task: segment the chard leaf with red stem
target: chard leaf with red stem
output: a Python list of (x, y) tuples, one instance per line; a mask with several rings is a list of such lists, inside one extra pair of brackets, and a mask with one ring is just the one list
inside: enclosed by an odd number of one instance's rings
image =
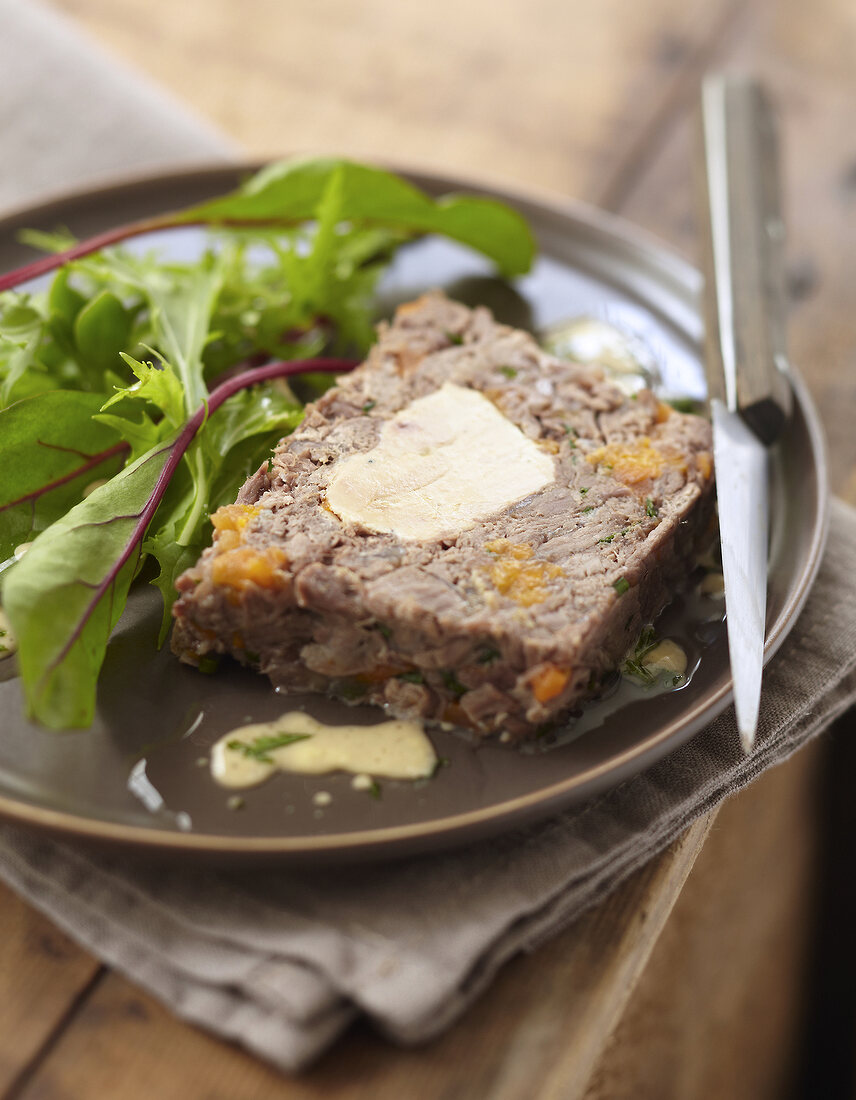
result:
[(130, 584), (140, 562), (143, 540), (177, 466), (207, 417), (243, 388), (306, 370), (340, 373), (357, 365), (347, 360), (316, 360), (273, 364), (238, 375), (221, 384), (178, 432), (133, 463), (61, 517), (37, 538), (27, 554), (4, 574), (3, 603), (19, 645), (19, 664), (30, 716), (53, 728), (90, 725), (94, 714), (97, 681), (109, 637), (124, 608)]
[(366, 227), (379, 226), (408, 235), (439, 233), (479, 251), (495, 262), (503, 276), (525, 275), (531, 265), (536, 245), (524, 218), (505, 204), (487, 197), (452, 194), (433, 199), (408, 182), (384, 169), (333, 158), (285, 160), (268, 166), (231, 194), (179, 211), (110, 230), (41, 259), (0, 278), (0, 291), (8, 290), (70, 262), (136, 236), (182, 225), (206, 225), (232, 227), (296, 226), (316, 218), (319, 204), (335, 175), (340, 181), (340, 220)]

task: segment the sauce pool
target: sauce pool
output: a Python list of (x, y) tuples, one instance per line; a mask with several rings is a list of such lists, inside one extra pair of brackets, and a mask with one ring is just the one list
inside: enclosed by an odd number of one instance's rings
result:
[(412, 780), (430, 777), (438, 766), (436, 754), (421, 725), (412, 721), (392, 720), (373, 725), (327, 725), (300, 711), (292, 711), (271, 722), (242, 726), (224, 735), (213, 746), (210, 757), (211, 775), (221, 786), (234, 789), (255, 786), (279, 771), (318, 776), (336, 771), (350, 772), (371, 786), (371, 777)]

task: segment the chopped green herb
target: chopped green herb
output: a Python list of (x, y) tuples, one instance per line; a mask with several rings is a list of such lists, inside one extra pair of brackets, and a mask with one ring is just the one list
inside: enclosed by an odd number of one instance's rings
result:
[(658, 517), (658, 510), (652, 498), (647, 498), (645, 502), (645, 511), (647, 516), (653, 518)]
[(228, 798), (226, 804), (228, 810), (233, 811), (243, 809), (245, 805), (245, 801), (241, 796), (233, 795)]
[(340, 682), (336, 687), (337, 694), (347, 700), (353, 700), (361, 698), (366, 695), (368, 689), (368, 685), (355, 679)]
[(207, 655), (200, 658), (198, 664), (199, 671), (207, 675), (211, 675), (215, 673), (219, 665), (219, 657), (215, 655)]
[(569, 444), (572, 448), (576, 448), (576, 440), (578, 437), (577, 431), (570, 425), (566, 423), (563, 423), (564, 430), (568, 438)]
[(448, 757), (437, 757), (431, 776), (432, 778), (437, 775), (441, 768), (448, 767), (450, 766), (451, 762)]
[(614, 533), (599, 539), (598, 538), (597, 543), (611, 543), (615, 537)]
[(584, 509), (583, 510), (583, 514), (587, 514), (592, 512), (593, 510), (594, 512), (594, 506), (589, 506)]
[(396, 678), (407, 682), (418, 684), (424, 683), (424, 678), (421, 672), (414, 670), (412, 671), (404, 672), (397, 675)]
[(587, 494), (589, 491), (589, 487), (580, 487), (579, 492), (583, 495)]
[(499, 372), (503, 374), (507, 379), (512, 379), (517, 377), (518, 372), (514, 367), (504, 365), (498, 367)]
[(371, 785), (367, 788), (367, 792), (370, 797), (377, 801), (381, 800), (382, 794), (382, 789), (380, 785), (376, 780), (372, 780)]
[(501, 656), (499, 649), (488, 647), (483, 649), (478, 658), (478, 662), (481, 664), (490, 664)]
[(622, 576), (613, 582), (613, 586), (618, 595), (623, 595), (630, 589), (630, 585), (626, 578)]
[(449, 342), (453, 345), (463, 345), (463, 337), (461, 334), (452, 332), (446, 332), (446, 337)]
[(365, 415), (372, 410), (376, 406), (377, 402), (372, 399), (362, 404), (362, 411)]
[(262, 763), (274, 763), (269, 753), (274, 750), (304, 740), (311, 738), (312, 734), (304, 733), (283, 733), (269, 736), (260, 736), (249, 742), (244, 742), (236, 739), (227, 742), (227, 748)]
[(667, 403), (674, 409), (679, 412), (686, 413), (696, 413), (700, 404), (693, 399), (688, 397), (678, 397), (667, 400)]
[(634, 649), (632, 656), (626, 659), (622, 667), (622, 673), (645, 684), (653, 683), (656, 678), (655, 674), (643, 663), (646, 656), (657, 644), (654, 628), (649, 625), (643, 629)]
[(456, 698), (459, 698), (465, 694), (468, 689), (462, 685), (453, 672), (449, 670), (443, 670), (442, 675), (443, 682), (447, 689), (455, 694)]

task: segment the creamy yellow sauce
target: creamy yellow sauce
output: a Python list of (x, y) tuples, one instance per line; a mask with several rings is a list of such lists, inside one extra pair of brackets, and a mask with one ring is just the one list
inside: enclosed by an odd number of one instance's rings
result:
[(17, 649), (17, 640), (13, 632), (6, 614), (0, 608), (0, 660), (11, 656)]
[(590, 317), (582, 317), (553, 326), (545, 335), (545, 344), (550, 351), (562, 358), (569, 358), (581, 363), (600, 365), (608, 377), (626, 393), (631, 394), (652, 383), (653, 367), (650, 352), (639, 339), (612, 324)]
[(340, 519), (375, 531), (392, 533), (404, 539), (428, 539), (465, 530), (554, 481), (555, 461), (498, 410), (482, 393), (447, 382), (439, 390), (416, 400), (383, 424), (377, 446), (368, 452), (352, 455), (337, 462), (332, 468), (325, 503)]
[(668, 639), (658, 643), (644, 656), (641, 663), (646, 668), (653, 672), (664, 672), (684, 676), (687, 668), (687, 657), (683, 648), (673, 641)]
[(701, 582), (700, 587), (701, 594), (715, 598), (724, 597), (724, 578), (722, 573), (718, 572), (711, 572), (706, 575)]
[[(210, 759), (211, 774), (218, 783), (227, 788), (243, 788), (258, 785), (278, 770), (314, 776), (344, 770), (355, 774), (352, 784), (355, 789), (371, 789), (373, 777), (413, 780), (429, 777), (437, 767), (437, 757), (420, 724), (411, 721), (393, 720), (370, 726), (356, 725), (326, 725), (300, 711), (293, 711), (272, 722), (239, 727), (220, 738), (212, 748)], [(285, 735), (309, 735), (280, 747), (263, 748), (270, 740)]]

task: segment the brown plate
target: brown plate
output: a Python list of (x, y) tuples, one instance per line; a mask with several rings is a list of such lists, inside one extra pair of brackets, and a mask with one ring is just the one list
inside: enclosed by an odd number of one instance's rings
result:
[[(4, 714), (0, 758), (0, 817), (69, 838), (125, 847), (143, 855), (237, 863), (342, 861), (408, 854), (473, 840), (561, 810), (629, 777), (688, 739), (730, 703), (731, 688), (724, 628), (719, 615), (680, 602), (667, 611), (667, 632), (683, 639), (698, 667), (685, 689), (657, 696), (624, 686), (618, 696), (592, 710), (559, 745), (526, 754), (494, 743), (476, 747), (455, 733), (431, 733), (439, 755), (449, 760), (435, 778), (420, 785), (385, 782), (380, 800), (351, 789), (347, 775), (312, 778), (282, 775), (245, 794), (245, 807), (235, 811), (201, 764), (212, 741), (235, 724), (272, 718), (287, 707), (264, 679), (234, 665), (208, 678), (155, 648), (159, 598), (151, 588), (137, 588), (109, 647), (100, 686), (96, 721), (90, 730), (56, 735), (26, 721), (12, 661), (0, 665), (0, 713)], [(537, 328), (583, 313), (611, 320), (638, 335), (654, 353), (668, 391), (703, 396), (697, 272), (657, 243), (614, 218), (582, 206), (471, 187), (462, 180), (411, 176), (430, 193), (476, 189), (513, 202), (531, 222), (542, 251), (534, 271), (511, 288), (492, 279), (487, 265), (464, 248), (430, 238), (401, 250), (381, 290), (385, 307), (437, 284), (467, 302), (486, 301), (504, 321)], [(793, 625), (818, 567), (826, 530), (826, 476), (820, 425), (803, 382), (795, 375), (795, 417), (774, 454), (774, 500), (766, 653), (771, 657)], [(19, 229), (64, 226), (81, 235), (199, 201), (232, 188), (247, 170), (220, 167), (135, 182), (72, 196), (0, 220), (0, 270), (18, 265), (31, 255), (14, 240)], [(200, 246), (199, 231), (184, 230), (160, 237), (164, 249), (183, 254)], [(343, 713), (342, 705), (309, 696), (295, 700), (328, 720)], [(378, 720), (379, 710), (347, 708), (347, 719)], [(311, 795), (322, 788), (334, 795), (331, 806), (318, 810)]]

